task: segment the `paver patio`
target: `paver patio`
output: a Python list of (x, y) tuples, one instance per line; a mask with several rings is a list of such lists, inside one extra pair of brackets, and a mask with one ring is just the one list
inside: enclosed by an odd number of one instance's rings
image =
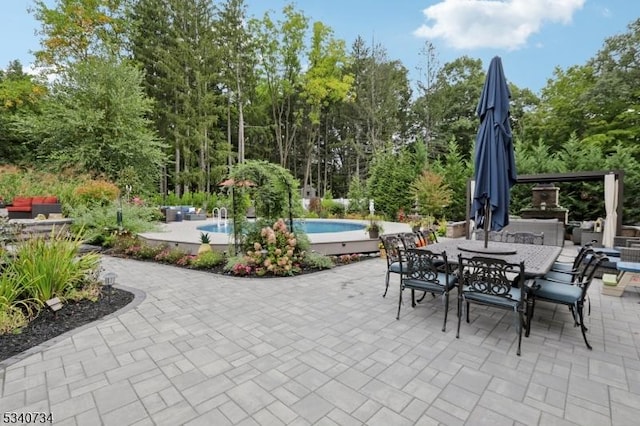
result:
[(456, 303), (452, 303), (446, 334), (441, 332), (443, 309), (442, 300), (429, 298), (412, 310), (408, 291), (400, 320), (396, 320), (398, 277), (393, 277), (388, 296), (383, 299), (385, 263), (382, 259), (370, 260), (311, 275), (278, 279), (242, 279), (129, 260), (104, 258), (104, 269), (118, 274), (117, 283), (140, 292), (133, 307), (28, 352), (28, 356), (0, 363), (0, 412), (52, 412), (55, 425), (233, 425), (413, 425), (636, 425), (640, 416), (640, 294), (633, 288), (621, 298), (600, 295), (601, 282), (597, 280), (590, 290), (592, 311), (587, 320), (593, 352), (586, 349), (579, 329), (572, 326), (568, 309), (538, 302), (530, 338), (523, 339), (521, 358), (515, 355), (516, 337), (511, 313), (472, 307), (472, 324), (462, 323), (461, 339), (455, 339)]

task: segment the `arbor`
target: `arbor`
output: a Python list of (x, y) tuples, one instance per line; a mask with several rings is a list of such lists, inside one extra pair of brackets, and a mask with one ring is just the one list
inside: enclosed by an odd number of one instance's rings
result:
[(41, 142), (37, 149), (37, 155), (42, 161), (62, 169), (69, 168), (95, 176), (103, 175), (124, 185), (133, 181), (121, 181), (125, 174), (149, 191), (157, 182), (159, 167), (165, 159), (162, 153), (163, 147), (149, 127), (149, 122), (146, 116), (151, 111), (151, 100), (144, 95), (141, 84), (142, 75), (134, 66), (111, 59), (92, 58), (72, 65), (53, 85), (51, 95), (42, 104), (42, 114), (21, 117), (20, 124), (27, 137)]
[(230, 172), (229, 176), (237, 182), (244, 182), (249, 181), (256, 186), (251, 186), (249, 190), (255, 202), (256, 212), (259, 217), (274, 220), (289, 217), (291, 207), (293, 217), (300, 213), (300, 197), (298, 181), (294, 178), (288, 170), (276, 164), (257, 160), (248, 160), (243, 163), (235, 165)]

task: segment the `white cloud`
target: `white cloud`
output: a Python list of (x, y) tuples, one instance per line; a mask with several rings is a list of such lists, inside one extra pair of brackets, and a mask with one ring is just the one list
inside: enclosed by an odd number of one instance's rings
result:
[(531, 35), (537, 33), (545, 22), (569, 24), (575, 12), (583, 7), (585, 0), (443, 0), (423, 10), (428, 22), (413, 32), (417, 37), (433, 39), (440, 38), (454, 48), (463, 49), (486, 48), (501, 48), (513, 50), (523, 47)]

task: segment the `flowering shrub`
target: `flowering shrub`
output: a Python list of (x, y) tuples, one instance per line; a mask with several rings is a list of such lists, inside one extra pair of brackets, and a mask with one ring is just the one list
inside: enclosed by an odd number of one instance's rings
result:
[(195, 258), (197, 257), (193, 255), (185, 255), (177, 260), (175, 263), (179, 266), (190, 266)]
[(140, 252), (141, 254), (142, 247), (139, 245), (131, 245), (133, 246), (126, 247), (123, 251), (125, 255), (134, 257), (135, 258), (140, 258), (141, 256)]
[(339, 263), (343, 264), (347, 264), (359, 261), (360, 259), (360, 255), (356, 253), (352, 254), (344, 254), (337, 257), (336, 261)]
[(174, 248), (165, 248), (157, 254), (154, 259), (157, 261), (162, 262), (173, 264), (177, 264), (179, 260), (189, 255), (185, 251), (180, 249)]
[[(265, 227), (261, 230), (258, 240), (253, 242), (253, 249), (246, 252), (246, 266), (252, 268), (262, 275), (268, 273), (279, 276), (292, 274), (299, 271), (299, 265), (305, 252), (299, 251), (298, 242), (293, 232), (289, 232), (284, 220), (280, 219), (274, 223), (272, 227)], [(231, 271), (235, 274), (234, 270)]]
[(252, 271), (252, 267), (248, 265), (246, 265), (242, 263), (238, 263), (233, 266), (233, 267), (231, 271), (233, 275), (242, 276), (249, 275)]

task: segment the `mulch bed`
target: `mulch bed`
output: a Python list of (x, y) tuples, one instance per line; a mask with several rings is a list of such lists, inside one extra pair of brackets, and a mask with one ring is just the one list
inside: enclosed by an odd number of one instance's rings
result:
[(84, 300), (66, 303), (60, 310), (55, 313), (48, 309), (42, 309), (37, 317), (26, 326), (18, 334), (0, 334), (0, 362), (68, 331), (94, 321), (114, 312), (127, 305), (134, 299), (133, 293), (120, 289), (114, 288), (109, 300), (108, 293), (103, 295), (95, 302)]
[[(114, 257), (139, 261), (144, 262), (160, 263), (166, 265), (198, 271), (199, 271), (236, 277), (259, 278), (281, 278), (283, 277), (267, 273), (266, 275), (259, 276), (254, 273), (242, 276), (233, 274), (231, 271), (224, 270), (224, 263), (215, 266), (211, 268), (195, 268), (191, 266), (185, 266), (157, 261), (153, 259), (142, 259), (131, 257), (115, 251), (105, 251), (104, 254)], [(343, 262), (338, 258), (334, 260), (334, 268), (351, 264), (380, 258), (379, 254), (372, 254), (370, 255), (363, 255), (356, 261), (351, 261)], [(328, 269), (314, 268), (303, 264), (300, 271), (290, 276), (296, 276), (324, 271)]]

